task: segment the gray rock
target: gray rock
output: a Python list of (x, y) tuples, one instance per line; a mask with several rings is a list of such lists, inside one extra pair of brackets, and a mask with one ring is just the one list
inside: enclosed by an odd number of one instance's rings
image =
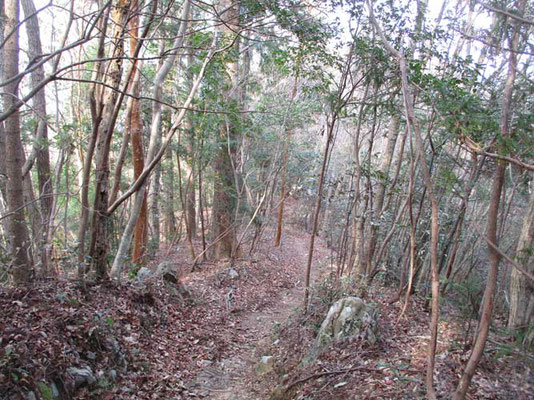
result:
[(52, 394), (52, 395), (54, 399), (58, 399), (60, 398), (60, 394), (56, 384), (55, 383), (51, 383), (50, 387)]
[(35, 393), (33, 391), (29, 391), (31, 392), (28, 392), (26, 396), (26, 400), (37, 400)]
[(117, 378), (117, 371), (113, 369), (112, 369), (108, 371), (108, 376), (111, 382), (115, 382)]
[(263, 375), (268, 373), (273, 370), (275, 362), (275, 360), (273, 356), (262, 356), (260, 360), (256, 369), (256, 370), (259, 375)]
[(105, 349), (111, 352), (114, 356), (117, 363), (121, 366), (123, 371), (127, 370), (128, 362), (125, 355), (122, 351), (119, 343), (116, 338), (112, 337), (107, 337), (103, 344)]
[(86, 366), (81, 368), (71, 367), (67, 369), (67, 373), (72, 376), (74, 380), (74, 384), (75, 388), (78, 388), (85, 385), (90, 386), (96, 383), (96, 379), (93, 372), (90, 367)]
[(230, 279), (237, 279), (239, 277), (239, 273), (233, 268), (230, 268), (227, 273)]
[(149, 268), (145, 267), (141, 267), (137, 273), (137, 281), (142, 282), (142, 283), (145, 282), (153, 277), (153, 273), (152, 272)]
[(159, 264), (156, 270), (156, 277), (160, 277), (169, 282), (176, 283), (178, 282), (178, 278), (176, 266), (168, 261), (163, 261), (163, 262)]
[(333, 304), (321, 326), (316, 341), (316, 347), (320, 348), (329, 345), (335, 340), (340, 340), (354, 338), (366, 341), (371, 344), (376, 343), (377, 322), (376, 324), (377, 314), (376, 309), (369, 305), (367, 305), (360, 299), (356, 297), (348, 297), (339, 300)]

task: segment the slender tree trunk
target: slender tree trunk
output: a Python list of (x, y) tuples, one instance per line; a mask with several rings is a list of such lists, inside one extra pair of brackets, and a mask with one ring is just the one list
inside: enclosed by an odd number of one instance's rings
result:
[[(176, 221), (174, 213), (175, 195), (175, 189), (174, 180), (175, 182), (174, 169), (173, 152), (171, 148), (168, 148), (166, 154), (167, 162), (165, 166), (164, 181), (164, 192), (166, 196), (164, 203), (165, 215), (164, 214), (165, 232), (165, 239), (166, 243), (171, 243), (173, 237), (176, 229)], [(178, 179), (178, 184), (181, 185), (180, 178), (181, 174), (179, 170)], [(178, 171), (180, 168), (179, 159), (178, 157), (177, 163)], [(185, 210), (182, 210), (182, 213), (185, 217)]]
[(159, 164), (154, 168), (154, 173), (151, 180), (150, 203), (150, 214), (151, 236), (150, 241), (151, 247), (156, 253), (160, 246), (161, 229), (160, 228), (160, 207), (159, 203), (160, 197), (161, 164)]
[[(533, 282), (529, 282), (515, 267), (511, 270), (509, 293), (510, 291), (510, 306), (508, 320), (508, 326), (514, 331), (523, 333), (528, 332), (528, 335), (524, 337), (524, 345), (530, 346), (534, 339), (534, 333), (531, 328), (534, 321), (534, 289)], [(528, 209), (523, 224), (516, 252), (516, 258), (519, 262), (529, 273), (534, 274), (534, 242), (534, 190), (531, 191)]]
[(412, 128), (415, 138), (416, 147), (420, 157), (424, 180), (431, 205), (432, 214), (431, 227), (430, 261), (432, 281), (432, 307), (430, 327), (431, 333), (428, 355), (426, 382), (427, 395), (430, 400), (436, 399), (435, 389), (433, 385), (434, 379), (434, 373), (435, 357), (437, 341), (439, 316), (439, 279), (437, 253), (438, 249), (439, 231), (439, 212), (437, 199), (434, 194), (430, 170), (426, 162), (424, 145), (422, 137), (418, 118), (416, 117), (414, 109), (414, 99), (412, 91), (408, 81), (406, 60), (403, 53), (398, 51), (392, 47), (385, 37), (374, 16), (372, 5), (368, 2), (371, 21), (381, 38), (388, 51), (397, 59), (400, 68), (402, 88), (406, 117)]
[[(195, 144), (195, 130), (191, 122), (191, 117), (186, 117), (185, 126), (186, 137), (185, 144), (187, 155), (185, 159), (187, 168), (186, 167), (187, 180), (185, 194), (185, 212), (188, 231), (188, 240), (190, 241), (195, 238), (197, 234), (196, 203), (196, 170), (195, 165), (198, 153)], [(193, 63), (193, 55), (191, 52), (187, 58), (187, 64), (189, 69), (191, 70)], [(189, 80), (189, 86), (192, 86), (192, 78), (190, 75)], [(179, 164), (177, 168), (181, 168)]]
[(327, 122), (327, 133), (325, 147), (320, 175), (318, 185), (318, 189), (315, 210), (313, 216), (313, 220), (310, 241), (307, 260), (305, 282), (304, 305), (305, 312), (307, 312), (309, 301), (309, 297), (311, 278), (311, 270), (315, 240), (317, 229), (323, 194), (325, 176), (333, 137), (333, 131), (335, 127), (335, 117), (329, 122)]
[[(205, 229), (203, 199), (203, 190), (202, 167), (202, 161), (201, 157), (198, 161), (198, 183), (199, 205), (199, 213), (201, 230), (202, 244), (202, 248), (203, 260), (205, 261), (207, 257), (206, 253), (207, 247)], [(203, 147), (203, 141), (201, 141), (201, 149), (198, 151), (200, 155)]]
[[(52, 244), (47, 242), (49, 222), (53, 200), (53, 185), (51, 181), (50, 160), (48, 145), (48, 134), (47, 115), (45, 91), (43, 87), (33, 98), (33, 109), (37, 123), (37, 131), (35, 139), (36, 154), (37, 160), (37, 171), (39, 187), (41, 223), (40, 225), (39, 250), (39, 254), (41, 266), (41, 272), (44, 276), (50, 273), (49, 265), (52, 248)], [(29, 59), (37, 59), (43, 55), (41, 43), (39, 23), (34, 4), (32, 0), (22, 0), (21, 3), (23, 7), (26, 18), (34, 15), (25, 22), (28, 39), (29, 51)], [(40, 82), (44, 80), (44, 69), (42, 65), (32, 72), (31, 77), (32, 87), (35, 88)]]
[(375, 197), (371, 223), (370, 224), (370, 231), (368, 240), (366, 253), (367, 259), (367, 271), (371, 271), (373, 264), (373, 258), (380, 226), (380, 219), (382, 215), (387, 184), (389, 177), (389, 172), (398, 135), (400, 120), (399, 116), (394, 116), (392, 119), (390, 128), (387, 135), (387, 142), (385, 151), (382, 157), (382, 162), (379, 168), (379, 178)]
[(360, 207), (361, 194), (360, 191), (362, 170), (360, 160), (360, 138), (365, 102), (369, 89), (370, 85), (368, 83), (364, 91), (360, 107), (353, 148), (355, 164), (354, 173), (354, 195), (353, 216), (353, 220), (352, 224), (353, 228), (353, 238), (351, 250), (351, 254), (349, 260), (349, 275), (352, 275), (354, 268), (357, 278), (361, 278), (363, 271), (360, 270), (360, 265), (362, 233), (362, 226), (364, 215), (363, 207)]
[[(415, 270), (416, 230), (417, 225), (414, 217), (413, 208), (413, 198), (416, 173), (412, 140), (410, 140), (410, 175), (409, 188), (408, 201), (410, 225), (409, 257), (409, 263), (408, 282), (405, 294), (405, 301), (403, 307), (399, 316), (399, 320), (405, 313), (409, 305), (410, 296), (411, 294)], [(399, 290), (399, 295), (402, 292), (404, 284), (402, 278)]]
[[(187, 206), (182, 183), (183, 180), (182, 177), (181, 161), (180, 159), (179, 152), (177, 152), (178, 175), (179, 189), (179, 194), (182, 211), (183, 216), (186, 230), (186, 235), (189, 246), (191, 258), (195, 264), (196, 260), (196, 256), (194, 246), (192, 239), (191, 228), (189, 224), (190, 222), (188, 219), (187, 210)], [(186, 182), (189, 182), (192, 171), (190, 171), (189, 176)], [(180, 147), (181, 136), (179, 136), (179, 145)], [(187, 186), (186, 191), (187, 193)]]
[[(128, 127), (130, 133), (132, 149), (132, 155), (134, 171), (134, 180), (138, 178), (142, 172), (145, 166), (144, 157), (143, 132), (143, 124), (141, 114), (141, 106), (138, 98), (140, 94), (140, 75), (141, 65), (135, 65), (134, 79), (132, 85), (132, 91), (133, 97), (131, 101), (131, 109)], [(141, 263), (146, 250), (148, 234), (147, 205), (147, 194), (143, 193), (142, 202), (139, 212), (139, 216), (135, 225), (132, 255), (132, 262), (136, 264)], [(138, 44), (139, 26), (139, 10), (138, 1), (134, 0), (131, 5), (132, 15), (130, 21), (130, 54), (132, 57)]]
[[(476, 337), (470, 357), (453, 396), (453, 400), (460, 400), (464, 399), (473, 376), (483, 354), (491, 323), (495, 292), (501, 255), (493, 246), (488, 245), (490, 265), (485, 289), (482, 310)], [(510, 136), (510, 128), (511, 106), (514, 82), (515, 82), (520, 34), (520, 24), (516, 21), (510, 43), (509, 70), (503, 94), (500, 122), (500, 135), (504, 140)], [(506, 166), (504, 161), (498, 160), (491, 192), (491, 196), (487, 219), (487, 238), (493, 245), (498, 246), (498, 217)], [(519, 15), (523, 15), (527, 1), (520, 0), (515, 2), (515, 7)]]
[(186, 131), (188, 135), (186, 139), (186, 146), (189, 157), (189, 171), (186, 170), (187, 176), (185, 195), (186, 200), (185, 211), (187, 221), (189, 240), (191, 240), (195, 238), (197, 234), (196, 211), (196, 170), (195, 165), (196, 159), (194, 142), (195, 138), (194, 130), (192, 126), (189, 117), (186, 126)]
[[(31, 280), (31, 269), (29, 253), (31, 245), (25, 219), (23, 190), (22, 165), (21, 155), (23, 151), (20, 132), (20, 118), (19, 111), (15, 110), (5, 121), (6, 151), (7, 200), (9, 216), (9, 226), (11, 261), (11, 273), (16, 284), (24, 284)], [(5, 16), (4, 35), (7, 39), (4, 45), (4, 78), (9, 79), (18, 74), (19, 49), (19, 38), (18, 25), (20, 12), (18, 0), (5, 0)], [(4, 107), (9, 110), (15, 103), (18, 96), (18, 89), (19, 81), (17, 80), (5, 86)]]
[(287, 169), (293, 129), (291, 126), (287, 127), (287, 121), (292, 105), (297, 94), (299, 74), (300, 64), (300, 57), (297, 62), (297, 70), (295, 74), (290, 100), (286, 116), (285, 115), (284, 127), (286, 127), (286, 137), (284, 143), (284, 150), (282, 162), (280, 200), (277, 224), (277, 230), (274, 245), (277, 248), (280, 244), (282, 234), (284, 210), (286, 194), (286, 181)]
[[(86, 258), (86, 234), (90, 216), (89, 193), (89, 186), (91, 178), (91, 170), (100, 124), (102, 119), (103, 105), (103, 88), (96, 83), (92, 85), (89, 94), (92, 125), (91, 135), (88, 141), (86, 154), (83, 160), (83, 168), (81, 181), (81, 209), (80, 220), (77, 238), (78, 246), (78, 276), (81, 280), (87, 271), (88, 261)], [(98, 44), (97, 55), (98, 60), (105, 58), (105, 41), (107, 37), (109, 15), (112, 7), (108, 7), (106, 12), (99, 24), (99, 30), (101, 33)], [(98, 62), (96, 70), (93, 75), (94, 82), (97, 82), (103, 78), (105, 71), (104, 62)]]

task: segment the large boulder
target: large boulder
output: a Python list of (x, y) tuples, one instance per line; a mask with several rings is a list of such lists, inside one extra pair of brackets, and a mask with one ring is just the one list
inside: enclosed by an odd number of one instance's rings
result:
[(322, 324), (317, 337), (316, 346), (320, 348), (331, 344), (333, 341), (354, 338), (366, 341), (371, 344), (376, 343), (377, 314), (376, 309), (370, 305), (366, 305), (360, 298), (354, 297), (346, 297), (335, 302), (331, 307), (325, 319)]
[(146, 267), (143, 267), (138, 270), (137, 275), (136, 277), (138, 282), (144, 283), (153, 278), (153, 274), (151, 270), (150, 269)]
[(162, 261), (158, 266), (156, 270), (156, 276), (162, 278), (166, 281), (174, 283), (178, 283), (178, 277), (177, 270), (176, 266), (172, 263), (168, 261)]
[(86, 366), (81, 368), (71, 367), (67, 369), (67, 373), (73, 378), (74, 388), (76, 389), (82, 386), (91, 386), (97, 382), (96, 378), (93, 372), (90, 367)]

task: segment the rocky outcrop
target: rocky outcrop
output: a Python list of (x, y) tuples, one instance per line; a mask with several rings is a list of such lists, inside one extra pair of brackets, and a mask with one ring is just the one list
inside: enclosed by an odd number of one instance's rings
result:
[(377, 313), (375, 308), (364, 303), (360, 298), (354, 297), (346, 297), (335, 302), (331, 307), (327, 315), (320, 328), (316, 341), (316, 347), (319, 348), (329, 345), (334, 341), (354, 338), (366, 341), (371, 344), (376, 343), (377, 323)]
[(156, 270), (156, 276), (165, 280), (169, 282), (176, 283), (178, 282), (178, 278), (177, 269), (175, 265), (168, 261), (162, 261), (158, 266)]
[(96, 383), (96, 378), (93, 372), (90, 367), (86, 366), (81, 368), (71, 367), (67, 369), (67, 373), (73, 378), (74, 388), (76, 389), (83, 386), (90, 386)]
[(168, 282), (175, 283), (179, 282), (178, 275), (176, 265), (168, 261), (162, 261), (157, 267), (155, 272), (146, 267), (140, 268), (137, 274), (137, 281), (142, 283), (146, 283), (155, 279), (160, 278)]
[(153, 273), (152, 272), (149, 268), (145, 267), (143, 267), (138, 270), (136, 278), (138, 282), (144, 283), (151, 279), (153, 277)]

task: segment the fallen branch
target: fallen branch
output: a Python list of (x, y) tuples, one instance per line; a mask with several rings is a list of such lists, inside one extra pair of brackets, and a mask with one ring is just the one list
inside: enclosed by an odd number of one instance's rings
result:
[(283, 393), (286, 393), (295, 386), (308, 381), (315, 378), (319, 378), (323, 376), (342, 374), (357, 371), (364, 371), (371, 372), (380, 371), (375, 368), (359, 366), (360, 367), (355, 367), (341, 370), (327, 371), (322, 372), (310, 375), (310, 376), (296, 380), (291, 383), (285, 388)]

